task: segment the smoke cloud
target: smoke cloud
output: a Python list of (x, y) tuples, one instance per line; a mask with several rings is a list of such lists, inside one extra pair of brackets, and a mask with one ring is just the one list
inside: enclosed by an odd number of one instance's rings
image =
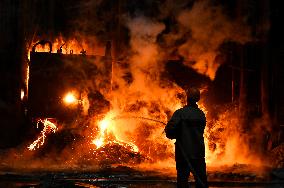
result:
[[(185, 59), (185, 64), (193, 68), (202, 74), (205, 74), (213, 80), (216, 72), (222, 62), (218, 62), (216, 58), (219, 53), (219, 47), (225, 42), (230, 41), (243, 44), (251, 40), (250, 31), (249, 27), (237, 20), (233, 20), (226, 16), (220, 6), (211, 5), (209, 1), (196, 1), (190, 9), (181, 10), (176, 16), (177, 26), (178, 29), (174, 32), (167, 34), (165, 37), (168, 46), (173, 46), (179, 55)], [(184, 41), (182, 44), (174, 46), (172, 43), (182, 39)]]

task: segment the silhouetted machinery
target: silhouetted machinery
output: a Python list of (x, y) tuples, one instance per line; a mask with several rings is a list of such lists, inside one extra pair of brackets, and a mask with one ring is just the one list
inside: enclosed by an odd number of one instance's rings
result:
[[(111, 73), (112, 69), (111, 46), (109, 41), (106, 46), (105, 56), (86, 55), (86, 51), (82, 50), (81, 54), (73, 54), (72, 50), (69, 54), (62, 54), (61, 48), (57, 50), (57, 53), (52, 53), (52, 43), (48, 41), (40, 41), (34, 45), (30, 54), (29, 77), (27, 104), (28, 113), (30, 118), (55, 118), (60, 121), (68, 122), (73, 120), (82, 115), (89, 115), (93, 113), (97, 113), (104, 108), (109, 108), (109, 103), (108, 102), (99, 91), (102, 87), (105, 91), (111, 88)], [(49, 52), (36, 52), (36, 47), (39, 45), (45, 45), (49, 44)], [(84, 112), (84, 108), (87, 108), (87, 112)]]

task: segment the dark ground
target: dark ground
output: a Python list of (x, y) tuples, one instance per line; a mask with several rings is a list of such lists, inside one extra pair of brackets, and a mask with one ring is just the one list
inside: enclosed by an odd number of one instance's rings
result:
[[(115, 168), (108, 167), (95, 172), (28, 172), (19, 173), (17, 172), (0, 172), (0, 188), (22, 188), (26, 187), (33, 188), (50, 187), (54, 188), (65, 187), (90, 187), (97, 188), (104, 187), (127, 188), (142, 188), (146, 187), (163, 188), (175, 188), (175, 177), (164, 176), (157, 172), (135, 170), (131, 168), (123, 166), (119, 166)], [(221, 171), (208, 172), (209, 185), (211, 188), (216, 187), (240, 187), (263, 188), (284, 188), (284, 170), (279, 169), (277, 170), (273, 169), (266, 176), (262, 176), (247, 172), (240, 173), (236, 173)], [(190, 178), (190, 185), (194, 184), (191, 176)]]
[[(2, 175), (1, 178), (0, 187), (12, 188), (15, 187), (19, 188), (30, 187), (36, 188), (41, 187), (52, 187), (56, 188), (63, 187), (103, 187), (136, 188), (148, 187), (163, 188), (174, 188), (176, 182), (173, 180), (148, 179), (144, 180), (128, 180), (123, 178), (117, 177), (105, 179), (106, 178), (78, 178), (58, 177), (54, 174), (47, 175), (40, 178), (36, 177), (32, 177), (22, 176), (8, 174), (6, 175)], [(279, 181), (265, 182), (231, 182), (213, 181), (209, 181), (209, 187), (241, 187), (264, 188), (277, 188), (284, 187), (284, 182)], [(194, 184), (191, 180), (190, 185)]]

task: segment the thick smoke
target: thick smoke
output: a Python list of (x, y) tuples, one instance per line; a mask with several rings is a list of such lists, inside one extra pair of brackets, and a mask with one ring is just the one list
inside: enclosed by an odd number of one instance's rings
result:
[[(130, 51), (128, 58), (128, 66), (125, 71), (118, 67), (114, 69), (124, 74), (128, 74), (131, 79), (126, 79), (119, 74), (115, 77), (117, 89), (113, 91), (112, 105), (119, 114), (134, 114), (145, 117), (153, 117), (160, 120), (167, 121), (173, 111), (182, 106), (182, 101), (177, 96), (182, 93), (182, 89), (176, 86), (169, 80), (165, 80), (161, 77), (170, 54), (176, 53), (183, 58), (186, 65), (192, 67), (200, 73), (214, 79), (217, 70), (221, 62), (216, 61), (219, 48), (224, 42), (231, 41), (240, 43), (244, 43), (250, 41), (249, 28), (225, 16), (221, 7), (212, 6), (206, 1), (198, 1), (190, 8), (183, 9), (177, 8), (179, 11), (175, 17), (176, 21), (175, 25), (176, 29), (172, 31), (171, 26), (166, 26), (161, 20), (143, 15), (139, 14), (134, 17), (126, 17), (124, 20), (129, 32), (130, 39), (129, 44)], [(207, 161), (214, 164), (222, 158), (222, 164), (229, 164), (237, 162), (242, 163), (250, 163), (255, 156), (249, 157), (249, 149), (247, 143), (247, 137), (241, 136), (240, 122), (236, 110), (231, 113), (227, 110), (223, 115), (218, 116), (217, 120), (211, 119), (207, 121), (212, 125), (206, 130), (207, 150)], [(162, 129), (158, 129), (145, 133), (143, 127), (148, 127), (148, 125), (131, 122), (131, 127), (130, 140), (133, 135), (141, 133), (146, 140), (151, 139), (155, 141), (159, 140), (163, 145), (153, 142), (149, 142), (145, 150), (150, 150), (156, 146), (162, 148), (167, 148), (171, 144), (160, 135), (157, 136), (154, 131), (160, 133)], [(136, 143), (142, 151), (145, 147), (144, 143), (140, 141), (139, 137), (135, 137)], [(238, 155), (239, 151), (239, 146), (243, 150), (242, 155)], [(170, 32), (165, 32), (166, 27), (170, 27)], [(234, 31), (238, 27), (241, 31)], [(178, 40), (184, 41), (181, 43), (177, 43)], [(158, 41), (161, 37), (163, 42)], [(119, 129), (124, 130), (123, 126)], [(232, 139), (227, 140), (228, 136)]]
[[(118, 4), (109, 4), (111, 1), (101, 1), (89, 0), (80, 2), (81, 9), (79, 19), (74, 21), (72, 28), (75, 32), (75, 39), (73, 45), (78, 46), (77, 54), (83, 48), (87, 50), (87, 54), (103, 54), (102, 50), (107, 40), (115, 40), (117, 28), (120, 27), (121, 36), (124, 40), (122, 46), (128, 52), (123, 52), (124, 58), (113, 62), (112, 88), (110, 92), (105, 92), (103, 87), (99, 89), (97, 81), (86, 81), (90, 90), (98, 88), (111, 105), (111, 109), (106, 116), (115, 117), (147, 117), (166, 122), (174, 111), (185, 104), (185, 95), (183, 89), (165, 76), (165, 65), (172, 55), (183, 60), (184, 64), (207, 76), (213, 80), (220, 63), (216, 59), (219, 53), (219, 49), (222, 44), (228, 41), (239, 43), (244, 43), (251, 40), (250, 29), (240, 22), (227, 17), (220, 6), (213, 5), (208, 1), (186, 1), (182, 0), (176, 1), (143, 1), (127, 1), (120, 9), (120, 14), (116, 14)], [(207, 162), (214, 163), (221, 160), (223, 164), (242, 163), (250, 163), (252, 158), (247, 158), (249, 153), (246, 141), (241, 136), (238, 117), (232, 112), (224, 110), (224, 114), (219, 115), (217, 119), (209, 120), (211, 124), (206, 130), (207, 148)], [(142, 121), (135, 119), (117, 119), (109, 129), (109, 133), (114, 135), (120, 140), (131, 142), (137, 145), (141, 154), (151, 158), (152, 162), (165, 161), (162, 165), (169, 164), (174, 164), (173, 149), (173, 141), (169, 141), (163, 133), (164, 125), (157, 123)], [(80, 163), (87, 158), (89, 163), (93, 162), (92, 153), (95, 146), (78, 141), (78, 143), (64, 149), (58, 159), (57, 164), (63, 159), (69, 164)], [(98, 131), (96, 119), (91, 117), (79, 127), (88, 124), (89, 127), (78, 133), (86, 138), (94, 139)], [(69, 41), (70, 37), (66, 38), (62, 37), (57, 43), (59, 47), (65, 41)], [(42, 166), (40, 162), (36, 161), (36, 166)], [(238, 150), (241, 145), (245, 152)], [(47, 165), (53, 164), (54, 161), (48, 161)], [(66, 46), (66, 53), (71, 50)], [(72, 46), (72, 41), (66, 44)], [(25, 155), (30, 156), (25, 150)], [(112, 57), (116, 60), (119, 57)], [(118, 20), (119, 24), (115, 25)], [(187, 83), (190, 85), (195, 83)]]
[[(177, 51), (178, 55), (182, 56), (185, 60), (185, 64), (192, 67), (200, 73), (208, 76), (213, 80), (216, 72), (221, 62), (216, 61), (216, 57), (219, 53), (219, 48), (224, 42), (229, 41), (237, 42), (242, 44), (251, 40), (249, 27), (247, 27), (239, 21), (230, 19), (224, 13), (221, 6), (212, 6), (209, 1), (196, 1), (190, 9), (188, 8), (177, 13), (176, 19), (177, 23), (175, 32), (168, 33), (165, 37), (165, 40), (168, 46), (174, 46), (173, 48)], [(184, 41), (179, 45), (174, 45), (170, 43), (176, 43), (179, 39)]]
[[(113, 90), (111, 102), (114, 111), (120, 116), (130, 115), (131, 116), (149, 117), (166, 122), (171, 111), (181, 106), (181, 101), (177, 98), (177, 94), (182, 92), (182, 90), (169, 81), (165, 85), (161, 79), (161, 74), (164, 69), (164, 63), (161, 50), (157, 43), (157, 37), (165, 28), (164, 24), (142, 16), (134, 18), (128, 18), (125, 20), (130, 32), (130, 49), (128, 67), (125, 71), (130, 75), (131, 79), (120, 78), (121, 74), (115, 74), (114, 81), (117, 85), (117, 88)], [(146, 154), (155, 160), (162, 156), (162, 159), (168, 158), (171, 149), (170, 142), (166, 140), (163, 134), (163, 125), (155, 124), (146, 122), (144, 123), (136, 119), (135, 121), (124, 120), (116, 122), (116, 125), (119, 130), (123, 130), (129, 135), (121, 135), (122, 139), (128, 136), (128, 140), (134, 139), (141, 152)], [(123, 72), (117, 64), (113, 70)], [(166, 150), (161, 150), (158, 148), (163, 148)]]

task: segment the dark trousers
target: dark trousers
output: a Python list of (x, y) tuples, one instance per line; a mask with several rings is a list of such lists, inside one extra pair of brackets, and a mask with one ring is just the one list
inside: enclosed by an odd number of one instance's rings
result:
[[(198, 188), (207, 188), (208, 186), (207, 181), (206, 170), (206, 166), (205, 159), (203, 158), (200, 159), (189, 159), (189, 161), (194, 170), (196, 174), (197, 175), (193, 174), (194, 175), (195, 183), (195, 187)], [(188, 163), (185, 161), (181, 161), (176, 163), (177, 177), (177, 188), (188, 188), (189, 186), (188, 182), (188, 178), (190, 174), (190, 171), (192, 174), (192, 170), (189, 167)], [(202, 186), (202, 185), (196, 176), (198, 176), (205, 186), (206, 187)]]

